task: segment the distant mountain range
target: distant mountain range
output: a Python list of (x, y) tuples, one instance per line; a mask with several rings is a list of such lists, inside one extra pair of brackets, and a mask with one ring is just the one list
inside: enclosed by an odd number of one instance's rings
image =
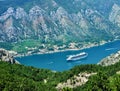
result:
[(54, 41), (55, 43), (78, 42), (91, 41), (110, 40), (116, 38), (120, 38), (120, 4), (119, 0), (106, 0), (108, 1), (102, 0), (89, 0), (91, 1), (85, 0), (31, 0), (18, 0), (5, 0), (1, 1), (0, 2), (0, 41), (3, 42), (15, 42), (24, 40), (29, 39), (37, 39), (41, 40), (42, 43), (46, 43), (50, 41)]

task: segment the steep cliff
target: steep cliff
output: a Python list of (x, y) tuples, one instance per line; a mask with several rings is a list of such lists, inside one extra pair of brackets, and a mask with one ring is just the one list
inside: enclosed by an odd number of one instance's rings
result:
[(119, 15), (119, 1), (117, 0), (108, 0), (107, 2), (103, 0), (99, 0), (95, 1), (94, 0), (90, 1), (84, 0), (49, 0), (36, 0), (32, 1), (28, 0), (24, 1), (23, 0), (19, 1), (15, 0), (11, 0), (7, 1), (0, 1), (0, 41), (3, 42), (18, 42), (28, 39), (33, 39), (40, 40), (40, 43), (45, 43), (50, 44), (48, 43), (53, 42), (56, 44), (63, 44), (73, 42), (93, 42), (104, 40), (109, 41), (107, 40), (111, 40), (115, 38), (120, 38)]

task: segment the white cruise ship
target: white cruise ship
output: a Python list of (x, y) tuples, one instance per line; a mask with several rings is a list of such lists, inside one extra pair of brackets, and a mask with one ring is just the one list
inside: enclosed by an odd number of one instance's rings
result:
[(85, 58), (89, 55), (87, 54), (89, 53), (83, 52), (80, 53), (75, 55), (73, 55), (67, 56), (69, 57), (65, 60), (70, 61), (77, 60)]

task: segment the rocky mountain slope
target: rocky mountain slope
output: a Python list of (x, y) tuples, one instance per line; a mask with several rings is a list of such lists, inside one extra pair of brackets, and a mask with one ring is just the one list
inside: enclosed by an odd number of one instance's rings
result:
[(116, 63), (120, 62), (120, 51), (116, 52), (118, 53), (112, 54), (109, 56), (105, 58), (98, 63), (100, 65), (107, 66), (112, 65)]
[[(57, 43), (59, 42), (64, 43), (69, 42), (92, 41), (109, 40), (115, 38), (119, 38), (120, 30), (119, 26), (120, 6), (118, 0), (110, 0), (106, 1), (102, 0), (93, 1), (95, 0), (90, 1), (84, 0), (67, 0), (63, 1), (59, 0), (32, 0), (34, 1), (26, 0), (27, 1), (19, 0), (21, 1), (14, 0), (11, 0), (7, 1), (0, 1), (0, 41), (3, 42), (15, 42), (27, 39), (37, 39), (41, 40), (42, 43), (46, 42), (53, 41)], [(11, 3), (8, 2), (12, 1), (11, 2)]]
[(0, 61), (4, 61), (9, 63), (12, 64), (19, 64), (19, 62), (13, 58), (13, 53), (11, 53), (8, 51), (4, 49), (0, 49)]

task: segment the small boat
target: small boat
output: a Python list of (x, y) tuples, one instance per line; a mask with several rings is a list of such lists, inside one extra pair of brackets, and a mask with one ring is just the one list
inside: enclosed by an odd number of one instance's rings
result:
[(72, 61), (82, 59), (87, 57), (88, 55), (89, 54), (85, 52), (81, 52), (81, 53), (74, 55), (67, 56), (69, 57), (65, 60), (69, 61)]

